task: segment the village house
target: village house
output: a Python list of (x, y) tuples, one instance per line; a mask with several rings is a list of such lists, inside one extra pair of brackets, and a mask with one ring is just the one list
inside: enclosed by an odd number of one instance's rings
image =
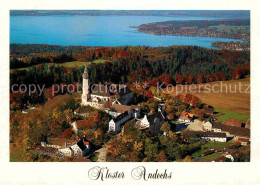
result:
[(123, 124), (127, 121), (132, 118), (134, 118), (136, 119), (140, 117), (141, 110), (140, 106), (136, 105), (126, 106), (128, 105), (113, 104), (110, 109), (109, 112), (109, 113), (112, 117), (112, 118), (109, 122), (109, 129), (108, 131), (118, 132), (122, 130), (123, 126)]
[(193, 132), (193, 133), (195, 136), (200, 138), (203, 139), (211, 141), (223, 142), (227, 142), (227, 138), (226, 133), (218, 133), (212, 132), (206, 131), (208, 132)]
[(73, 157), (74, 155), (74, 153), (71, 147), (67, 147), (69, 148), (62, 148), (57, 151), (63, 155), (63, 156), (68, 157)]
[(214, 108), (206, 107), (204, 107), (203, 110), (204, 114), (205, 114), (209, 116), (213, 115), (214, 111)]
[(62, 148), (57, 151), (67, 157), (72, 157), (76, 156), (77, 157), (82, 157), (86, 155), (90, 150), (90, 143), (85, 139), (87, 138), (84, 138), (80, 140), (76, 143), (71, 146), (70, 146), (63, 148)]
[(44, 147), (48, 147), (58, 149), (63, 148), (61, 146), (52, 144), (48, 144), (45, 142), (41, 142), (41, 146)]
[(234, 157), (230, 154), (225, 154), (221, 155), (220, 157), (218, 157), (211, 162), (223, 162), (227, 161), (228, 158), (231, 162), (234, 162)]
[(204, 115), (203, 119), (201, 120), (205, 122), (210, 122), (211, 124), (216, 120), (210, 115)]
[(212, 126), (212, 131), (217, 132), (223, 132), (227, 134), (229, 138), (230, 137), (233, 137), (235, 141), (238, 141), (239, 138), (249, 139), (250, 141), (250, 129), (248, 128), (239, 127), (235, 126), (230, 126), (225, 124), (217, 123), (213, 123)]
[(229, 119), (227, 120), (222, 124), (229, 126), (240, 127), (245, 127), (245, 124), (240, 120), (233, 119)]
[(187, 130), (192, 131), (205, 131), (204, 127), (202, 123), (199, 119), (195, 119), (194, 121), (190, 123), (185, 123), (188, 125)]
[(161, 133), (161, 129), (160, 131), (162, 125), (165, 121), (165, 117), (163, 113), (161, 112), (157, 112), (149, 115), (145, 115), (144, 118), (136, 122), (136, 127), (139, 129), (144, 129), (148, 128), (152, 136), (154, 136), (160, 133)]
[(56, 151), (60, 154), (61, 154), (66, 157), (72, 157), (76, 156), (78, 157), (82, 157), (88, 153), (90, 149), (90, 144), (85, 137), (82, 139), (81, 139), (75, 143), (76, 142), (73, 142), (67, 143), (67, 141), (63, 142), (66, 143), (63, 145), (60, 140), (54, 141), (52, 141), (52, 144), (48, 144), (45, 142), (41, 142), (41, 146), (45, 148), (51, 148), (56, 149)]
[(249, 143), (249, 138), (241, 138), (241, 137), (236, 140), (238, 141), (240, 145), (245, 146)]
[(222, 123), (214, 122), (212, 124), (212, 131), (215, 132), (221, 132), (222, 130), (221, 131), (222, 127)]
[(203, 121), (202, 123), (203, 127), (206, 131), (211, 131), (212, 129), (212, 125), (208, 120), (207, 122)]
[(183, 111), (180, 117), (179, 118), (180, 123), (181, 122), (185, 122), (188, 123), (193, 121), (194, 115), (190, 113), (184, 112)]
[(141, 113), (141, 109), (139, 105), (130, 105), (132, 106), (117, 104), (113, 104), (110, 109), (108, 113), (110, 113), (108, 114), (115, 118), (116, 117), (123, 113), (128, 112), (128, 114), (129, 114), (131, 118), (139, 118)]
[(114, 132), (118, 132), (122, 130), (123, 126), (123, 124), (131, 118), (131, 114), (130, 114), (126, 111), (125, 113), (121, 114), (120, 115), (116, 117), (111, 119), (109, 122), (109, 130), (108, 130), (109, 132), (113, 131)]

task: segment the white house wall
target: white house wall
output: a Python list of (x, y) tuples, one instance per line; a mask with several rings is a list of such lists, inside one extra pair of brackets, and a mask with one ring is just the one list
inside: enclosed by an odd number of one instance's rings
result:
[(225, 142), (226, 142), (226, 138), (212, 137), (201, 137), (204, 139), (212, 141)]
[(82, 156), (83, 155), (82, 151), (77, 144), (73, 144), (75, 145), (71, 146), (71, 149), (74, 151), (74, 155), (77, 156)]
[(148, 120), (146, 114), (143, 119), (141, 121), (141, 126), (148, 127), (149, 127), (150, 124)]

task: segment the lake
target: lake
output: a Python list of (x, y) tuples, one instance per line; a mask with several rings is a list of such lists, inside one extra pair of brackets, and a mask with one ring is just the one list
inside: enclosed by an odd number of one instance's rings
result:
[(144, 46), (154, 46), (187, 45), (194, 45), (211, 48), (211, 43), (217, 41), (238, 41), (235, 39), (201, 37), (173, 36), (162, 36), (143, 33), (136, 31), (136, 28), (130, 28), (130, 26), (138, 26), (147, 23), (174, 20), (193, 20), (218, 19), (218, 17), (211, 18), (205, 17), (171, 16), (94, 16), (83, 16), (70, 15), (66, 16), (10, 16), (10, 43), (33, 44), (41, 44), (62, 45), (66, 46), (70, 45), (97, 46), (119, 46), (130, 45), (134, 46), (139, 45)]

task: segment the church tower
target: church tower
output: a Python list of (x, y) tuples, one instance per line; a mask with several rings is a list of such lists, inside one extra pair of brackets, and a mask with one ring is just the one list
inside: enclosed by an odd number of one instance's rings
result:
[(84, 72), (82, 76), (83, 77), (82, 90), (82, 103), (85, 104), (85, 103), (88, 99), (90, 96), (90, 90), (89, 92), (90, 86), (90, 82), (89, 78), (88, 69), (86, 65), (84, 71)]

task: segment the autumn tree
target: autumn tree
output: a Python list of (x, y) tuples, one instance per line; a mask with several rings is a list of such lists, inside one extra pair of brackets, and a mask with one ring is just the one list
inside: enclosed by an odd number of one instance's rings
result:
[(163, 123), (161, 127), (161, 131), (165, 132), (164, 133), (165, 136), (168, 132), (169, 134), (169, 132), (171, 128), (170, 124), (166, 122), (164, 123)]
[(161, 162), (167, 162), (167, 158), (164, 151), (160, 151), (158, 155), (156, 157), (156, 161)]
[(154, 161), (158, 153), (158, 143), (156, 142), (154, 143), (151, 139), (147, 138), (145, 140), (145, 150), (144, 152), (146, 156), (148, 161)]
[(72, 128), (67, 128), (69, 129), (65, 129), (62, 134), (62, 138), (67, 139), (71, 139), (74, 133), (73, 132)]
[(196, 160), (191, 158), (188, 154), (182, 161), (183, 162), (195, 162)]

